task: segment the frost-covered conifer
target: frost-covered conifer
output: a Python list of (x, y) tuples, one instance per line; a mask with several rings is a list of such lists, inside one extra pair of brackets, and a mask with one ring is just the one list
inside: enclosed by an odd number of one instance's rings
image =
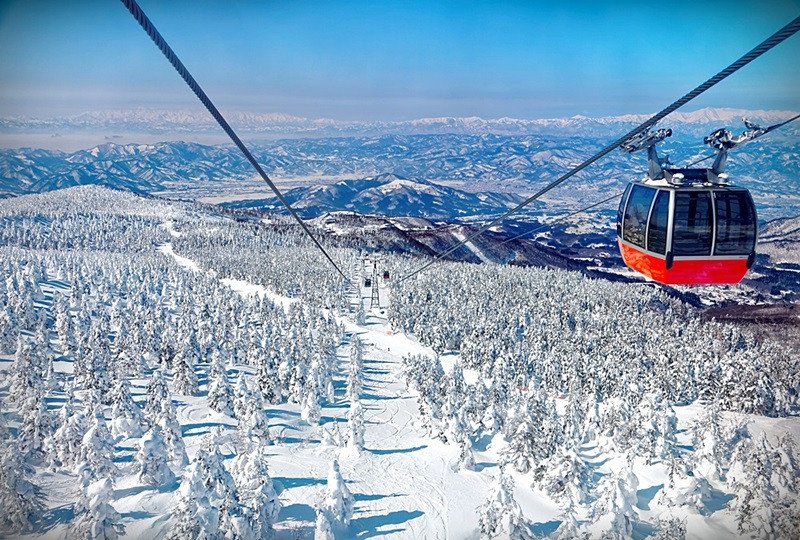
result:
[(362, 326), (366, 324), (366, 314), (362, 300), (361, 302), (360, 300), (356, 309), (355, 318), (356, 324)]
[(111, 431), (114, 436), (124, 438), (138, 437), (142, 435), (144, 422), (145, 421), (141, 410), (132, 397), (130, 391), (130, 384), (126, 378), (121, 378), (117, 382), (112, 393)]
[(164, 375), (162, 369), (155, 369), (152, 374), (146, 390), (147, 394), (144, 410), (144, 414), (147, 420), (152, 424), (156, 423), (164, 406), (164, 402), (171, 399)]
[(722, 432), (720, 425), (719, 408), (714, 404), (709, 404), (697, 418), (692, 428), (693, 452), (691, 453), (694, 471), (710, 481), (720, 481), (722, 471), (726, 466), (724, 444)]
[(26, 402), (31, 394), (44, 389), (44, 382), (42, 377), (44, 368), (44, 358), (40, 348), (36, 343), (19, 336), (14, 361), (11, 368), (8, 399), (13, 403), (22, 404)]
[(617, 474), (609, 474), (603, 480), (599, 489), (600, 493), (599, 500), (595, 505), (594, 512), (594, 523), (593, 532), (602, 532), (604, 538), (623, 539), (631, 537), (633, 524), (639, 518), (635, 508), (637, 500), (636, 492), (638, 485), (638, 479), (632, 470), (631, 464), (629, 463)]
[(517, 426), (510, 443), (505, 452), (503, 458), (504, 461), (512, 466), (519, 472), (526, 473), (535, 468), (543, 457), (542, 453), (538, 447), (541, 443), (542, 435), (532, 421), (525, 415), (518, 420)]
[[(221, 456), (216, 448), (215, 441), (211, 440), (210, 448), (200, 448), (192, 462), (187, 468), (178, 491), (178, 502), (173, 512), (175, 522), (167, 538), (179, 539), (186, 538), (224, 538), (227, 533), (234, 534), (231, 528), (242, 529), (244, 525), (237, 520), (241, 514), (236, 488), (233, 478), (223, 465)], [(243, 536), (249, 538), (251, 533), (247, 531)]]
[(22, 451), (27, 454), (32, 453), (43, 455), (47, 449), (47, 442), (55, 428), (55, 419), (47, 407), (42, 388), (31, 389), (27, 398), (20, 407), (19, 412), (21, 423), (17, 432), (17, 440)]
[(247, 413), (248, 405), (252, 399), (252, 393), (249, 387), (248, 380), (249, 377), (242, 371), (240, 371), (234, 388), (234, 412), (236, 418), (244, 417)]
[(590, 485), (591, 473), (585, 461), (580, 457), (575, 449), (560, 446), (554, 455), (541, 463), (535, 470), (535, 485), (556, 501), (565, 501), (574, 506), (584, 503), (588, 499)]
[(134, 458), (138, 475), (139, 482), (159, 488), (172, 485), (175, 481), (175, 476), (169, 466), (167, 459), (168, 455), (166, 446), (163, 439), (160, 426), (156, 425), (143, 435), (139, 443), (139, 449)]
[(0, 451), (0, 510), (0, 526), (18, 533), (31, 531), (32, 525), (32, 519), (34, 515), (42, 506), (37, 497), (36, 487), (28, 480), (34, 473), (33, 469), (26, 463), (23, 455), (15, 441), (7, 441), (3, 440), (4, 447)]
[(781, 507), (781, 495), (777, 482), (773, 482), (776, 467), (780, 467), (780, 463), (775, 461), (779, 455), (763, 433), (754, 441), (744, 439), (738, 443), (731, 462), (731, 466), (727, 476), (736, 497), (729, 503), (729, 508), (736, 513), (736, 521), (739, 534), (747, 534), (757, 537), (769, 537), (774, 534), (777, 523), (777, 509)]
[(660, 520), (657, 528), (654, 534), (650, 538), (654, 540), (685, 540), (686, 536), (686, 521), (678, 518), (672, 518), (664, 520)]
[(316, 385), (312, 384), (306, 391), (302, 402), (301, 411), (301, 419), (312, 425), (318, 425), (321, 418), (321, 411), (319, 401), (319, 397)]
[(95, 478), (102, 478), (112, 476), (117, 473), (117, 469), (112, 461), (115, 451), (113, 439), (102, 413), (96, 412), (89, 429), (83, 437), (80, 449), (79, 459), (88, 463), (93, 473)]
[(321, 445), (329, 447), (341, 447), (343, 443), (343, 438), (340, 430), (338, 426), (338, 421), (335, 419), (329, 423), (330, 427), (320, 426), (320, 431)]
[(278, 368), (279, 362), (276, 351), (273, 350), (269, 352), (268, 356), (262, 364), (258, 366), (256, 375), (258, 387), (260, 390), (264, 401), (269, 404), (277, 404), (281, 403), (283, 393), (281, 388), (279, 371)]
[(246, 509), (246, 514), (250, 522), (250, 527), (256, 538), (269, 538), (272, 533), (272, 528), (278, 516), (281, 506), (270, 476), (263, 448), (257, 445), (249, 446), (247, 444), (233, 463), (231, 472), (235, 481), (240, 504)]
[(335, 540), (335, 536), (333, 532), (333, 527), (327, 514), (323, 508), (317, 507), (315, 510), (316, 517), (315, 521), (314, 540)]
[(224, 538), (223, 533), (219, 530), (220, 512), (216, 499), (213, 495), (213, 488), (207, 485), (204, 470), (205, 450), (201, 449), (192, 462), (186, 469), (177, 492), (177, 503), (172, 511), (174, 523), (167, 536), (171, 540), (197, 539), (201, 538), (210, 540)]
[(334, 531), (342, 531), (348, 528), (354, 512), (354, 499), (344, 481), (340, 472), (338, 461), (334, 459), (330, 463), (325, 498), (320, 507), (327, 517)]
[(258, 445), (267, 445), (272, 443), (269, 430), (269, 421), (263, 403), (260, 398), (260, 393), (254, 393), (253, 398), (247, 405), (246, 411), (244, 415), (237, 418), (237, 428), (243, 440), (251, 442)]
[(113, 496), (113, 486), (111, 478), (103, 478), (88, 485), (85, 490), (81, 506), (85, 511), (76, 517), (72, 524), (70, 537), (85, 540), (115, 540), (126, 532), (121, 520), (121, 516), (110, 503)]
[(501, 466), (497, 477), (492, 484), (487, 500), (480, 509), (479, 525), (481, 538), (489, 539), (494, 538), (504, 538), (527, 539), (532, 538), (521, 510), (513, 495), (513, 481), (506, 474)]
[(209, 374), (208, 395), (208, 399), (210, 407), (217, 412), (231, 416), (234, 414), (234, 409), (233, 392), (228, 379), (226, 371), (222, 362), (222, 357), (216, 354), (212, 362)]
[(73, 469), (77, 463), (83, 438), (88, 428), (85, 416), (82, 412), (75, 410), (71, 393), (59, 414), (58, 427), (49, 441), (50, 453), (53, 465), (67, 469)]
[(364, 437), (365, 431), (363, 409), (362, 405), (358, 399), (352, 399), (347, 417), (348, 423), (348, 447), (357, 451), (363, 450), (364, 446)]
[(173, 386), (175, 392), (182, 395), (191, 396), (197, 395), (199, 388), (198, 380), (194, 370), (194, 357), (191, 350), (184, 346), (174, 358), (172, 364)]
[(350, 348), (350, 358), (347, 381), (346, 396), (349, 399), (358, 399), (362, 391), (363, 349), (361, 341), (355, 336)]
[(177, 419), (176, 411), (170, 396), (168, 395), (161, 405), (161, 409), (153, 424), (161, 427), (163, 438), (168, 450), (168, 455), (171, 462), (181, 467), (186, 465), (188, 461), (180, 425)]
[(475, 459), (472, 444), (470, 437), (464, 436), (459, 444), (459, 454), (456, 465), (458, 470), (475, 470)]

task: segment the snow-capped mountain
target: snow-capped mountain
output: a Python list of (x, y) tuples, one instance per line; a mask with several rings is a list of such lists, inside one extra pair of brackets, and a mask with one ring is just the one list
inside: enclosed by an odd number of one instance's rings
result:
[[(364, 214), (379, 214), (387, 216), (402, 216), (423, 217), (431, 219), (450, 219), (473, 215), (483, 215), (503, 212), (522, 201), (522, 197), (516, 195), (490, 192), (472, 193), (419, 180), (405, 179), (393, 174), (385, 174), (361, 180), (348, 180), (330, 184), (294, 188), (285, 193), (286, 198), (302, 216), (315, 217), (325, 213), (347, 210)], [(282, 211), (282, 204), (274, 196), (266, 199), (238, 200), (225, 205), (242, 208), (258, 208), (270, 211)]]
[[(254, 155), (272, 178), (299, 186), (333, 184), (314, 196), (335, 202), (337, 197), (352, 197), (355, 185), (334, 186), (340, 180), (362, 179), (388, 173), (417, 181), (451, 186), (466, 192), (526, 193), (553, 180), (601, 148), (607, 139), (590, 136), (561, 136), (524, 135), (518, 136), (441, 134), (283, 139), (253, 146)], [(212, 146), (185, 142), (163, 142), (151, 144), (124, 144), (108, 143), (71, 153), (37, 149), (0, 150), (0, 196), (46, 191), (81, 184), (101, 184), (139, 192), (215, 202), (240, 198), (256, 199), (268, 196), (268, 191), (236, 149), (229, 145)], [(800, 137), (782, 129), (732, 152), (727, 169), (733, 179), (752, 190), (762, 218), (769, 219), (800, 214), (800, 200), (794, 187), (800, 175)], [(626, 182), (641, 177), (646, 166), (645, 156), (614, 153), (599, 161), (546, 198), (551, 210), (574, 209), (577, 204), (594, 202), (623, 189)], [(664, 143), (661, 155), (669, 155), (672, 163), (684, 164), (711, 153), (699, 137), (676, 130), (675, 135)], [(374, 211), (370, 203), (382, 194), (374, 192), (365, 195), (363, 212)], [(702, 134), (719, 124), (703, 124)], [(327, 209), (349, 208), (340, 204), (328, 204)], [(392, 202), (386, 203), (401, 206), (402, 199)], [(398, 196), (405, 186), (396, 185)]]
[[(228, 110), (226, 117), (234, 128), (246, 134), (257, 135), (320, 136), (343, 135), (355, 136), (392, 134), (397, 135), (452, 133), (470, 135), (498, 134), (505, 135), (545, 134), (611, 136), (650, 117), (653, 113), (598, 117), (578, 115), (562, 118), (523, 119), (506, 117), (491, 119), (476, 117), (434, 117), (400, 121), (341, 121), (324, 118), (312, 119), (281, 113), (257, 113)], [(131, 109), (127, 110), (95, 111), (67, 117), (45, 118), (13, 117), (0, 119), (0, 131), (11, 132), (49, 131), (55, 133), (74, 131), (98, 130), (103, 132), (152, 134), (214, 132), (220, 131), (213, 119), (202, 109), (179, 110)], [(666, 123), (707, 127), (712, 124), (718, 127), (738, 125), (744, 115), (755, 121), (774, 123), (790, 118), (797, 112), (768, 110), (749, 110), (726, 108), (706, 108), (695, 111), (674, 113), (666, 119)]]

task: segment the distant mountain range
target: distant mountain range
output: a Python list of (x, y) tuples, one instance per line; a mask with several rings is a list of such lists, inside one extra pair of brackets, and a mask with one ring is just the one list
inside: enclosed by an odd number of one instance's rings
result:
[[(439, 205), (418, 200), (419, 207), (431, 212), (427, 217), (454, 218), (483, 212), (494, 213), (520, 198), (512, 195), (500, 197), (498, 193), (524, 195), (561, 175), (602, 147), (609, 139), (595, 136), (495, 135), (440, 134), (280, 139), (251, 146), (255, 156), (269, 175), (287, 187), (302, 187), (291, 195), (305, 202), (307, 213), (340, 210), (399, 213), (434, 189), (443, 195)], [(10, 196), (88, 184), (100, 184), (142, 193), (209, 202), (251, 201), (236, 204), (252, 206), (255, 199), (270, 208), (268, 189), (233, 145), (205, 145), (187, 142), (161, 142), (150, 144), (124, 144), (108, 143), (75, 152), (34, 149), (0, 150), (0, 196)], [(763, 219), (800, 215), (800, 197), (796, 188), (800, 173), (800, 136), (783, 128), (732, 152), (727, 170), (734, 181), (751, 189)], [(561, 211), (602, 199), (623, 188), (628, 181), (642, 177), (646, 164), (645, 156), (613, 152), (545, 198), (550, 211)], [(676, 128), (676, 134), (663, 144), (662, 155), (669, 154), (673, 163), (684, 164), (712, 152), (699, 138)], [(387, 173), (416, 184), (393, 183), (391, 195), (370, 189), (368, 180)], [(705, 133), (720, 124), (690, 124)]]
[[(414, 181), (391, 174), (385, 174), (360, 180), (346, 180), (332, 184), (298, 187), (287, 191), (283, 194), (301, 216), (316, 217), (330, 212), (349, 211), (365, 214), (376, 214), (393, 217), (406, 216), (446, 220), (474, 215), (500, 214), (522, 201), (523, 197), (517, 195), (491, 192), (473, 193), (423, 181)], [(232, 201), (224, 205), (239, 208), (257, 208), (268, 211), (283, 211), (282, 204), (274, 197), (263, 199), (255, 199)]]
[[(326, 119), (310, 119), (279, 113), (260, 114), (234, 111), (224, 113), (232, 126), (243, 134), (251, 136), (355, 136), (441, 134), (483, 135), (488, 134), (507, 135), (610, 136), (648, 119), (652, 114), (634, 114), (593, 118), (579, 115), (566, 118), (532, 119), (507, 118), (487, 119), (476, 117), (439, 117), (400, 121), (345, 121)], [(211, 116), (201, 109), (170, 111), (151, 109), (132, 109), (91, 112), (67, 117), (42, 118), (18, 117), (0, 118), (0, 133), (38, 132), (56, 134), (75, 131), (99, 131), (111, 136), (115, 134), (180, 134), (221, 133)], [(706, 108), (695, 111), (672, 113), (664, 124), (697, 126), (699, 131), (707, 131), (709, 127), (740, 126), (742, 116), (765, 123), (775, 123), (793, 116), (796, 112), (786, 111), (747, 110), (724, 108)]]

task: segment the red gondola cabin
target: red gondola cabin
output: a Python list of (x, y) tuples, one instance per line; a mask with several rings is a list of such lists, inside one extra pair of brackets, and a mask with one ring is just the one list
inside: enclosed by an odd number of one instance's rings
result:
[[(622, 198), (617, 215), (617, 232), (619, 248), (626, 265), (656, 281), (667, 284), (732, 284), (740, 281), (754, 262), (756, 237), (756, 212), (751, 196), (746, 189), (723, 185), (696, 184), (684, 186), (675, 185), (664, 180), (647, 180), (630, 184)], [(682, 169), (682, 175), (695, 171), (705, 177), (706, 169)]]

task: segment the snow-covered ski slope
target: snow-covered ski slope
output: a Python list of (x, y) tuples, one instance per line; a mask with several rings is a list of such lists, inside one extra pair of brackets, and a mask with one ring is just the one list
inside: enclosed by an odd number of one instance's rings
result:
[[(400, 289), (405, 298), (391, 298), (392, 289), (381, 282), (381, 307), (372, 310), (357, 251), (337, 248), (334, 255), (352, 272), (354, 286), (347, 288), (313, 267), (314, 250), (285, 224), (269, 230), (194, 206), (145, 199), (100, 188), (88, 187), (0, 201), (0, 265), (6, 278), (0, 285), (0, 396), (4, 429), (0, 482), (2, 532), (8, 537), (55, 538), (120, 534), (132, 538), (238, 537), (313, 538), (329, 530), (338, 538), (440, 538), (517, 537), (666, 538), (797, 537), (798, 523), (797, 437), (797, 381), (761, 381), (761, 402), (754, 395), (752, 408), (764, 407), (764, 395), (781, 395), (768, 416), (735, 412), (745, 407), (737, 400), (660, 398), (646, 393), (629, 403), (615, 395), (557, 388), (553, 373), (541, 378), (551, 387), (535, 389), (535, 379), (504, 378), (514, 364), (502, 344), (504, 333), (492, 320), (510, 326), (512, 297), (491, 297), (495, 278), (518, 280), (524, 271), (492, 268), (475, 276), (484, 285), (473, 293), (458, 288), (470, 265), (446, 265), (436, 279)], [(744, 332), (732, 351), (716, 351), (724, 359), (761, 353), (766, 376), (798, 355), (753, 342)], [(565, 299), (561, 323), (589, 339), (604, 322), (597, 310), (582, 320)], [(593, 289), (615, 303), (614, 290), (566, 276), (579, 302), (594, 310), (582, 292)], [(480, 303), (483, 325), (455, 311), (444, 317), (448, 301), (468, 307)], [(652, 316), (645, 304), (617, 305), (620, 317)], [(695, 334), (720, 329), (686, 320), (687, 343), (696, 348)], [(353, 503), (340, 490), (331, 492), (334, 458)], [(565, 350), (539, 343), (544, 366), (550, 355), (565, 361)], [(672, 324), (684, 316), (677, 305), (658, 307)], [(385, 259), (393, 274), (408, 261)], [(418, 323), (419, 336), (400, 331), (400, 320), (411, 329)], [(601, 380), (601, 371), (586, 370), (586, 380)], [(666, 356), (704, 353), (677, 348)], [(577, 355), (593, 367), (591, 349)], [(561, 273), (544, 275), (554, 283)]]

